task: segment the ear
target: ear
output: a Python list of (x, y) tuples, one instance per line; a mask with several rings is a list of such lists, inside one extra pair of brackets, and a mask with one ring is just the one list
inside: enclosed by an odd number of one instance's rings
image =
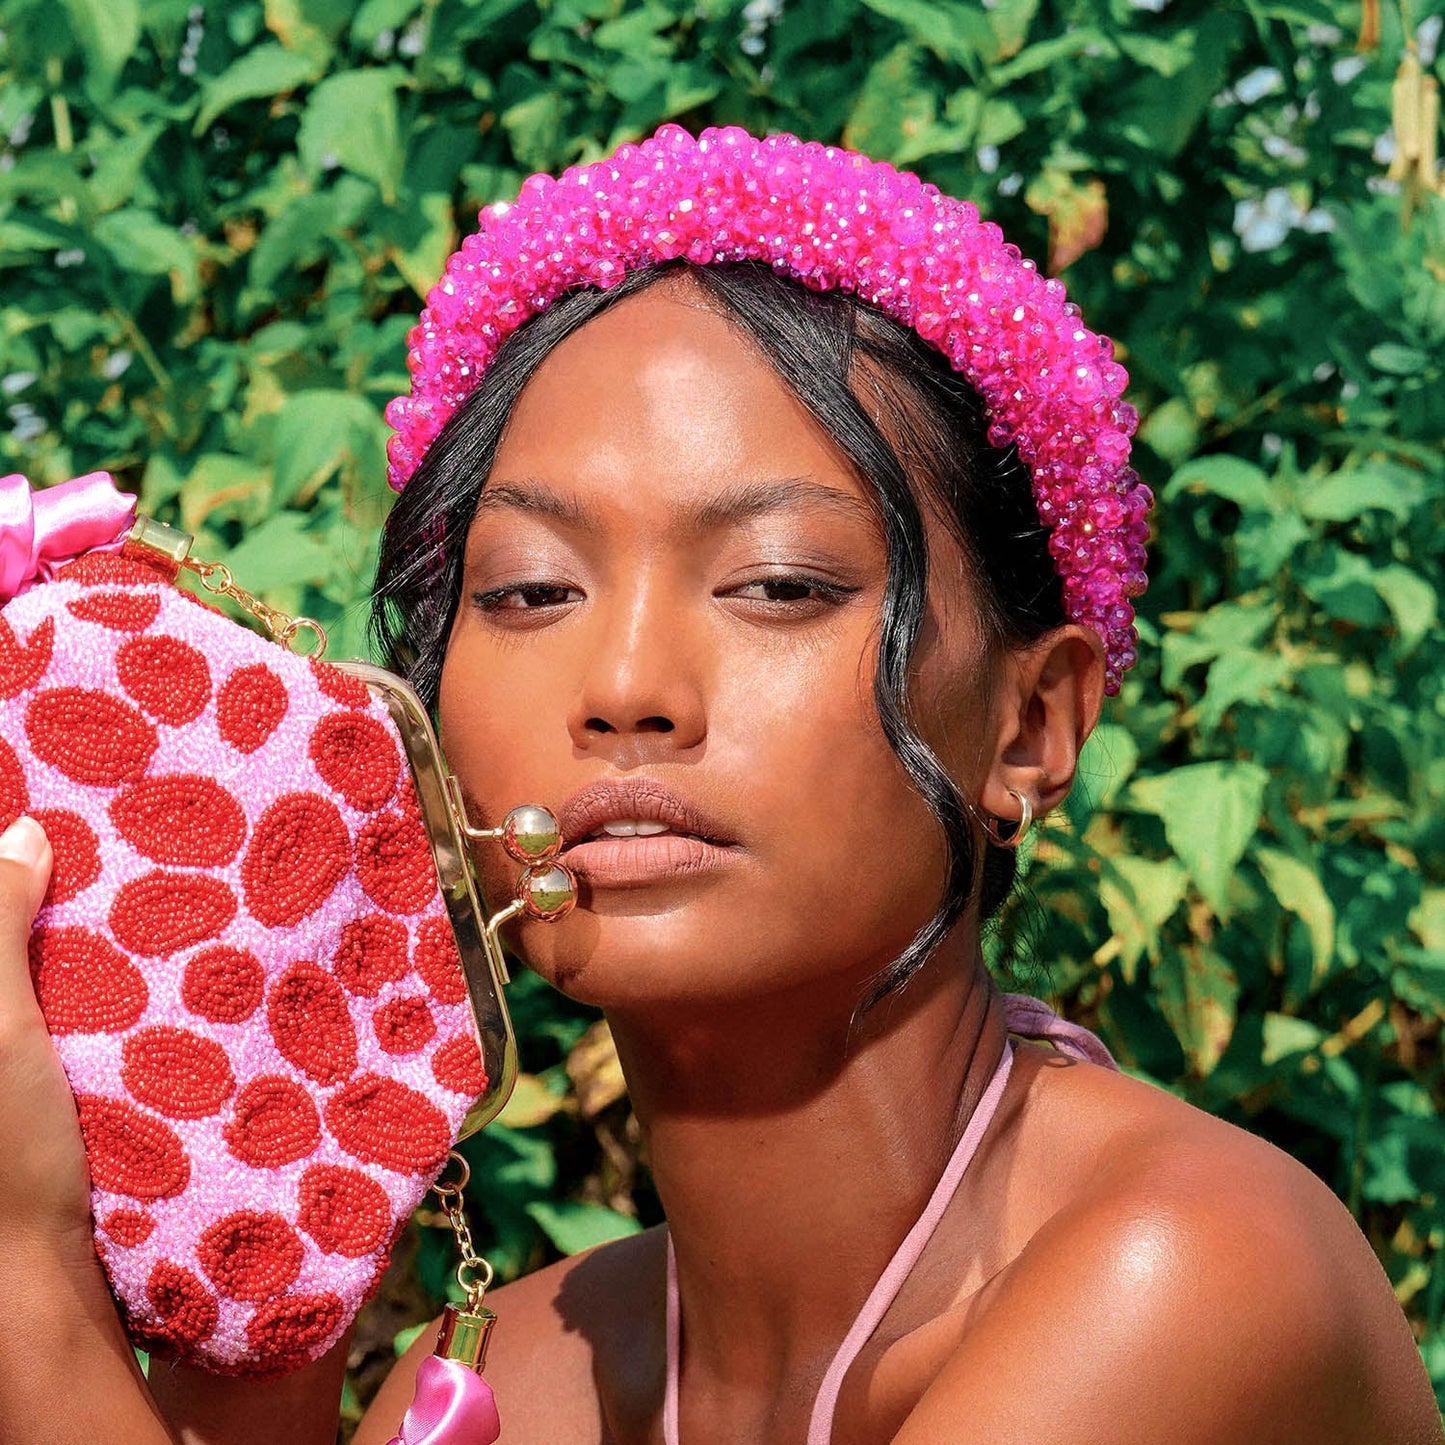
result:
[(1082, 746), (1098, 721), (1104, 697), (1104, 647), (1096, 632), (1086, 626), (1071, 624), (1052, 631), (1032, 646), (1012, 652), (1002, 665), (993, 711), (994, 752), (978, 802), (982, 811), (1000, 819), (1017, 820), (1021, 812), (1018, 800), (1009, 795), (1009, 788), (1028, 796), (1038, 817), (1062, 803), (1072, 786)]

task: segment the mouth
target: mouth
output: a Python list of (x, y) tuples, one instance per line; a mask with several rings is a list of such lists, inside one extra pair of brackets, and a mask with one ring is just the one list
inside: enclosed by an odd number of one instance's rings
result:
[(563, 861), (594, 887), (642, 887), (708, 872), (724, 865), (741, 850), (726, 826), (661, 784), (648, 779), (619, 779), (593, 784), (574, 795), (559, 809), (559, 822), (569, 843), (562, 855)]

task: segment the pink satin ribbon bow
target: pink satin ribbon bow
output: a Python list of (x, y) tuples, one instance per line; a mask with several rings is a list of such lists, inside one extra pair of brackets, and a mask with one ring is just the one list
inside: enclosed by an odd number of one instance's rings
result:
[(414, 1398), (403, 1420), (400, 1433), (388, 1445), (492, 1445), (500, 1435), (500, 1423), (491, 1388), (465, 1363), (432, 1355), (425, 1359), (418, 1370)]
[(94, 472), (45, 489), (33, 490), (25, 477), (15, 474), (0, 477), (0, 605), (49, 578), (58, 567), (90, 550), (118, 551), (134, 519), (136, 499), (119, 491), (108, 473)]

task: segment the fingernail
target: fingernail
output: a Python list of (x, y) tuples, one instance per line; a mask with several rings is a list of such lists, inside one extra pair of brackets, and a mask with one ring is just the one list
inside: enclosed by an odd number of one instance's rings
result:
[(45, 844), (45, 835), (38, 823), (23, 814), (0, 835), (0, 857), (17, 862), (28, 868), (33, 868), (39, 863)]

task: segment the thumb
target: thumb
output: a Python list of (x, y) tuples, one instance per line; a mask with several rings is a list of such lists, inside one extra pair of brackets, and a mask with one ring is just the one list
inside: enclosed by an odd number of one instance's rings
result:
[(15, 1019), (36, 1008), (25, 962), (32, 922), (44, 898), (53, 863), (52, 849), (40, 824), (28, 816), (22, 816), (0, 835), (0, 1012)]

